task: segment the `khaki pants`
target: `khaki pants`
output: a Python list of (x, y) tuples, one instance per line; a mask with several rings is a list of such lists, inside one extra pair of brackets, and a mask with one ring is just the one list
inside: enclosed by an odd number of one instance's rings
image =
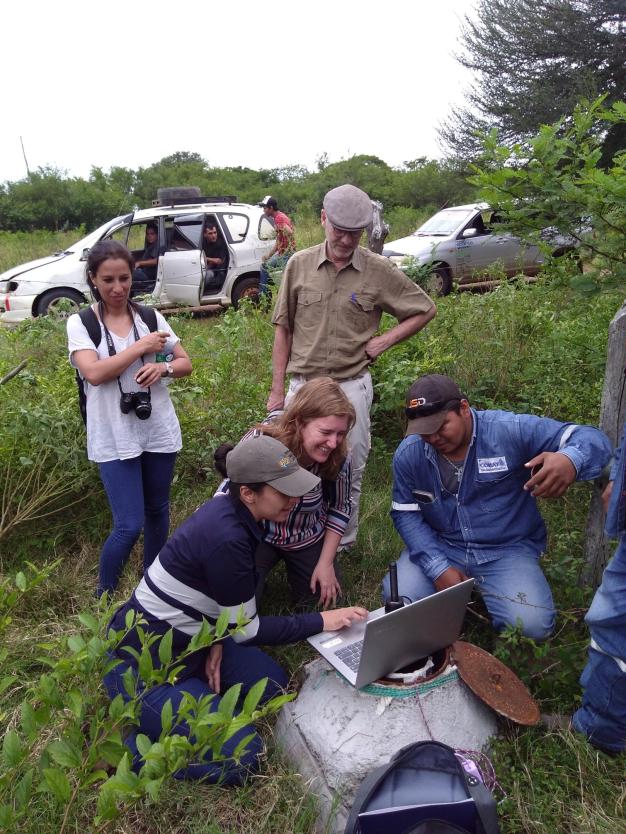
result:
[[(341, 542), (344, 547), (354, 544), (357, 534), (360, 497), (362, 480), (371, 445), (370, 424), (370, 413), (373, 397), (373, 392), (371, 376), (368, 371), (358, 377), (346, 380), (336, 380), (355, 409), (357, 421), (347, 437), (352, 460), (352, 481), (351, 488), (352, 510), (350, 521)], [(308, 380), (304, 376), (295, 375), (291, 378), (285, 401), (285, 407), (299, 388)]]

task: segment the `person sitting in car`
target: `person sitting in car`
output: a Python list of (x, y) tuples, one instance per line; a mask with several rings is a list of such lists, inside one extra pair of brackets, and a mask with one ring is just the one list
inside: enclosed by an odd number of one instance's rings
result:
[(228, 258), (228, 253), (226, 245), (224, 241), (219, 234), (216, 224), (209, 222), (206, 226), (203, 233), (203, 249), (206, 259), (207, 266), (206, 279), (206, 284), (215, 283), (223, 283), (225, 275)]
[(155, 222), (146, 224), (145, 247), (140, 259), (137, 260), (133, 271), (132, 290), (132, 296), (142, 293), (149, 293), (153, 291), (156, 284), (158, 257), (159, 257), (158, 236), (158, 228)]

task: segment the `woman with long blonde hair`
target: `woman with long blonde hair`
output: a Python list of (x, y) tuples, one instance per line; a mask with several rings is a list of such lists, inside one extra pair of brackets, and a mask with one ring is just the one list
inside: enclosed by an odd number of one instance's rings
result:
[[(263, 541), (256, 551), (257, 587), (257, 601), (261, 597), (266, 577), (279, 560), (285, 561), (288, 580), (294, 601), (299, 604), (319, 603), (325, 608), (335, 604), (342, 591), (335, 564), (338, 546), (349, 520), (352, 506), (350, 497), (351, 477), (351, 464), (346, 438), (356, 419), (353, 407), (337, 383), (329, 377), (320, 377), (308, 382), (300, 388), (285, 410), (278, 416), (254, 427), (250, 434), (260, 433), (274, 437), (292, 451), (300, 465), (321, 478), (320, 484), (298, 500), (285, 521), (265, 521)], [(221, 472), (220, 460), (224, 446), (216, 454), (216, 463)]]

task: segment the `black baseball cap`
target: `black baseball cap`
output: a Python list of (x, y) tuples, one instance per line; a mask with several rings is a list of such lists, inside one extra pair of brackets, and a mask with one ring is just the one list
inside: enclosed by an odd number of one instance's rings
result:
[(266, 195), (263, 199), (258, 205), (261, 207), (269, 207), (274, 209), (278, 208), (277, 200), (270, 195)]
[(465, 398), (457, 384), (447, 376), (439, 374), (429, 374), (420, 378), (412, 385), (407, 394), (405, 411), (408, 421), (405, 435), (422, 434), (428, 435), (435, 432), (441, 427), (450, 408)]

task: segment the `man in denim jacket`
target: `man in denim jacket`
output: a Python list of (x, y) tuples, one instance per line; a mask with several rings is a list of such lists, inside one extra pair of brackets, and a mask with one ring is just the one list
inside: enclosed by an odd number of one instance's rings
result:
[(615, 453), (608, 485), (603, 495), (603, 501), (608, 509), (605, 530), (608, 537), (619, 538), (617, 550), (605, 569), (602, 580), (585, 619), (591, 632), (588, 661), (581, 677), (581, 684), (584, 689), (582, 705), (573, 716), (572, 725), (578, 731), (586, 735), (592, 745), (611, 754), (626, 751), (626, 465), (624, 453), (625, 425), (620, 444)]
[[(574, 481), (596, 478), (610, 458), (611, 448), (607, 437), (596, 428), (558, 422), (553, 419), (496, 410), (474, 411), (454, 381), (446, 376), (433, 374), (418, 379), (408, 392), (406, 412), (409, 421), (406, 436), (394, 454), (392, 519), (406, 546), (397, 564), (399, 593), (413, 601), (473, 577), (497, 630), (520, 623), (524, 634), (537, 640), (546, 639), (554, 630), (555, 610), (550, 589), (538, 562), (546, 544), (546, 529), (535, 499), (560, 497)], [(387, 580), (383, 589), (386, 599), (390, 593)]]

